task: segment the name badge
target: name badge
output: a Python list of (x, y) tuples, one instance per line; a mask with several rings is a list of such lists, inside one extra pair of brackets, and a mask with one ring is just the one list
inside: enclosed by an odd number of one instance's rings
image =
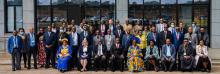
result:
[(184, 57), (186, 54), (187, 53), (184, 53)]

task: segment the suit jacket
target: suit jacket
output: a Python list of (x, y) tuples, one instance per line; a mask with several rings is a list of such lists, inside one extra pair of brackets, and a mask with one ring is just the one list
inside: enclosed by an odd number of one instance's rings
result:
[(116, 43), (112, 45), (114, 46), (111, 47), (112, 51), (111, 49), (111, 55), (112, 53), (115, 57), (116, 56), (124, 55), (124, 53), (122, 45), (119, 43), (119, 47), (117, 49)]
[(176, 49), (180, 48), (179, 47), (183, 42), (184, 38), (184, 34), (180, 32), (179, 33), (179, 40), (177, 37), (177, 32), (174, 32), (172, 35), (172, 41)]
[[(162, 24), (164, 26), (166, 24), (162, 23), (164, 24), (158, 23), (160, 24), (156, 24), (156, 29), (159, 34), (161, 31), (164, 31), (162, 30), (161, 29)], [(164, 27), (163, 26), (163, 28), (164, 28)]]
[[(185, 34), (184, 38), (186, 38), (189, 39), (190, 43), (192, 44), (194, 50), (196, 47), (197, 44), (198, 44), (198, 38), (197, 38), (197, 34), (194, 33), (192, 33), (191, 37), (190, 37), (190, 34), (188, 33)], [(192, 37), (192, 38), (191, 38)]]
[[(102, 44), (102, 51), (104, 56), (106, 54), (106, 50), (107, 50), (105, 45)], [(96, 45), (94, 51), (93, 50), (94, 55), (98, 55), (98, 45)]]
[[(30, 44), (31, 39), (30, 41), (31, 37), (30, 39), (30, 33), (28, 33), (27, 36), (27, 46), (29, 51), (31, 46)], [(35, 43), (35, 47), (37, 47), (37, 37), (35, 33), (34, 32)]]
[[(109, 29), (111, 29), (111, 32), (111, 34), (114, 34), (115, 29), (115, 25), (113, 23), (112, 26), (113, 27), (112, 30), (110, 27), (109, 25), (105, 27), (107, 27), (107, 30)], [(107, 32), (107, 31), (106, 31), (106, 32)]]
[[(108, 51), (108, 49), (111, 50), (111, 46), (115, 43), (115, 35), (105, 35), (105, 44), (107, 48)], [(109, 37), (109, 36), (111, 36), (111, 41)], [(108, 42), (108, 41), (110, 41), (109, 45)]]
[[(162, 47), (162, 52), (161, 57), (163, 58), (167, 58), (167, 54), (166, 56), (167, 50), (167, 44), (164, 44)], [(171, 50), (171, 58), (175, 59), (176, 57), (176, 50), (173, 44), (170, 45), (171, 49), (170, 52)]]
[(43, 41), (45, 45), (50, 45), (54, 46), (56, 43), (56, 37), (54, 32), (51, 32), (49, 36), (48, 32), (45, 32), (43, 37)]
[(209, 35), (206, 33), (204, 33), (203, 38), (201, 33), (198, 33), (198, 39), (200, 40), (204, 40), (205, 45), (208, 46), (209, 44)]
[(148, 39), (147, 44), (149, 45), (150, 44), (150, 40), (156, 40), (155, 42), (155, 46), (156, 44), (158, 47), (159, 43), (159, 34), (157, 32), (155, 38), (157, 39), (154, 39), (153, 32), (150, 32), (147, 37), (147, 41)]
[(186, 46), (185, 48), (183, 44), (179, 47), (178, 54), (179, 57), (184, 56), (184, 48), (186, 49), (186, 55), (189, 56), (194, 56), (194, 49), (193, 48), (189, 43), (187, 47)]
[[(22, 39), (22, 43), (23, 47), (21, 49), (21, 53), (26, 53), (28, 51), (28, 47), (27, 42), (29, 42), (29, 40), (27, 38), (27, 34), (23, 34), (25, 35), (17, 35), (20, 36)], [(23, 38), (24, 36), (24, 40)], [(22, 36), (23, 36), (23, 37), (22, 38)]]
[[(159, 56), (158, 47), (156, 46), (155, 45), (152, 51), (154, 53), (152, 55), (157, 59), (161, 58)], [(150, 46), (147, 46), (146, 48), (146, 52), (145, 59), (149, 58), (150, 56)]]
[[(96, 34), (94, 37), (93, 35), (93, 43), (92, 41), (94, 47), (95, 46), (98, 44), (98, 39)], [(101, 43), (104, 44), (104, 42), (105, 42), (103, 37), (101, 35), (99, 36), (101, 40)]]
[[(107, 31), (107, 26), (104, 24), (104, 34), (102, 34), (100, 35), (105, 35)], [(101, 27), (103, 24), (100, 24), (98, 27), (98, 28), (100, 31), (100, 33), (102, 33), (102, 31)]]
[(165, 37), (165, 32), (163, 31), (161, 31), (159, 36), (160, 46), (164, 45), (166, 41), (167, 37), (168, 38), (171, 40), (172, 43), (172, 35), (170, 31), (167, 31), (166, 38)]
[[(9, 36), (7, 48), (9, 53), (11, 54), (13, 52), (14, 48), (14, 36), (11, 36), (10, 38)], [(19, 51), (22, 47), (23, 49), (22, 38), (20, 36), (17, 36), (17, 42), (18, 44), (17, 43), (18, 46)]]
[(127, 51), (127, 50), (129, 47), (131, 43), (131, 41), (134, 36), (135, 35), (129, 34), (131, 35), (124, 34), (122, 40), (122, 46), (125, 50), (123, 51)]
[[(88, 58), (90, 58), (92, 53), (91, 52), (92, 50), (90, 46), (87, 47), (87, 52), (85, 52), (88, 56)], [(83, 47), (82, 44), (79, 48), (79, 56), (83, 55), (84, 54), (83, 49)]]
[(85, 37), (87, 39), (89, 46), (91, 42), (89, 42), (93, 40), (91, 38), (90, 40), (90, 35), (88, 30), (87, 33), (89, 35), (85, 36), (84, 33), (86, 31), (82, 31), (80, 34), (80, 42), (78, 43), (82, 44), (81, 43), (84, 39)]
[(121, 30), (120, 35), (118, 29), (115, 29), (114, 33), (115, 37), (119, 37), (120, 38), (120, 42), (122, 42), (123, 35), (126, 33), (122, 30), (124, 29), (122, 27)]

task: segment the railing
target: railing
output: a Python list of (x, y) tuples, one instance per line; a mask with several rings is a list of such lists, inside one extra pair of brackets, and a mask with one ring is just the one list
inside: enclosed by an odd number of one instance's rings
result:
[(8, 37), (0, 37), (0, 52), (6, 52), (7, 45), (7, 41)]

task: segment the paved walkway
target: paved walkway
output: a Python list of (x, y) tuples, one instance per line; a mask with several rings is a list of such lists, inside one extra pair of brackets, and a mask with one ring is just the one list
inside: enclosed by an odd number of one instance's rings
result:
[[(31, 69), (29, 70), (22, 68), (22, 70), (16, 71), (11, 71), (11, 66), (9, 65), (0, 65), (0, 74), (63, 74), (61, 73), (55, 69), (49, 68), (50, 69), (40, 68), (36, 70), (37, 69)], [(156, 72), (152, 71), (148, 71), (137, 73), (134, 74), (220, 74), (220, 66), (214, 66), (212, 71), (211, 73), (203, 72), (183, 72), (179, 71), (171, 72), (166, 72), (162, 71)], [(122, 72), (118, 71), (114, 72), (109, 71), (105, 72), (101, 71), (95, 72), (96, 71), (81, 72), (75, 70), (71, 71), (65, 72), (65, 74), (133, 74), (135, 73), (131, 73), (127, 71)]]

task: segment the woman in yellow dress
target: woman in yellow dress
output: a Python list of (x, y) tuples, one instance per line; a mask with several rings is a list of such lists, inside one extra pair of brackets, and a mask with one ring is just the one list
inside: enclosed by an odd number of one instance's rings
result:
[(137, 37), (133, 37), (135, 38), (132, 38), (132, 45), (129, 47), (127, 57), (128, 58), (127, 62), (128, 60), (127, 65), (130, 72), (139, 72), (143, 71), (144, 65), (143, 58), (142, 60), (143, 54), (142, 56), (141, 49), (140, 50), (139, 46), (137, 46), (137, 42), (139, 42), (139, 39)]
[(147, 43), (146, 39), (146, 35), (144, 34), (143, 34), (142, 30), (139, 30), (137, 33), (136, 37), (140, 40), (140, 44), (137, 44), (140, 48), (142, 52), (143, 56), (145, 56), (146, 48)]

